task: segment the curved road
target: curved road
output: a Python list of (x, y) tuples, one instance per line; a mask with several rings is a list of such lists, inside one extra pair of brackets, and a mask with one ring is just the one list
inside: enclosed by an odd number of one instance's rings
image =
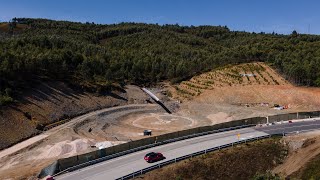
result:
[(103, 162), (69, 173), (54, 178), (61, 180), (74, 180), (83, 179), (98, 180), (115, 179), (139, 170), (153, 165), (158, 163), (149, 164), (145, 162), (143, 158), (146, 153), (153, 151), (163, 153), (167, 160), (169, 160), (186, 155), (203, 150), (238, 141), (237, 134), (240, 134), (240, 139), (258, 137), (270, 134), (281, 133), (294, 133), (313, 130), (320, 129), (320, 120), (313, 120), (309, 121), (303, 121), (291, 123), (286, 123), (262, 127), (247, 128), (202, 136), (155, 147), (123, 156)]
[(145, 109), (149, 107), (157, 107), (156, 105), (148, 104), (129, 104), (131, 105), (118, 106), (109, 108), (105, 108), (100, 110), (93, 111), (83, 115), (76, 117), (69, 121), (63, 124), (48, 130), (41, 134), (33, 137), (1, 151), (0, 152), (0, 159), (3, 157), (10, 155), (30, 146), (31, 145), (41, 141), (42, 140), (53, 134), (58, 133), (62, 129), (71, 127), (82, 121), (89, 118), (89, 117), (96, 116), (101, 114), (105, 114), (112, 113), (119, 111), (131, 109)]

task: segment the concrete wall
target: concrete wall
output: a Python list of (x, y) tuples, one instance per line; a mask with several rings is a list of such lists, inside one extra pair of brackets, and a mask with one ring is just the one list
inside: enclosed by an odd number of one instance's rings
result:
[(92, 151), (94, 152), (85, 153), (87, 154), (78, 155), (78, 159), (77, 164), (81, 164), (92, 160), (100, 158), (96, 155), (98, 155), (98, 151)]
[(77, 164), (78, 160), (78, 156), (72, 156), (72, 157), (61, 159), (58, 160), (59, 168), (61, 170), (63, 170), (69, 167), (71, 167)]
[[(170, 133), (161, 135), (154, 137), (150, 137), (143, 139), (126, 143), (111, 147), (72, 157), (61, 159), (58, 160), (58, 166), (60, 171), (61, 171), (73, 166), (96, 159), (110, 155), (128, 150), (143, 146), (157, 142), (160, 142), (176, 138), (194, 134), (216, 130), (226, 128), (244, 125), (256, 124), (260, 124), (267, 123), (267, 117), (254, 117), (252, 118), (242, 119), (223, 123), (210, 126), (199, 127)], [(295, 119), (300, 119), (312, 117), (320, 117), (320, 110), (315, 112), (304, 112), (284, 114), (276, 115), (268, 117), (269, 123), (283, 120), (284, 121)], [(40, 174), (46, 174), (43, 172), (49, 172), (47, 169), (49, 168), (51, 172), (55, 172), (58, 170), (52, 170), (52, 165), (42, 170)]]
[(114, 153), (117, 153), (128, 150), (129, 149), (130, 149), (129, 143), (123, 143), (125, 144), (116, 145), (118, 146), (113, 146), (114, 150)]
[(294, 113), (282, 114), (270, 116), (268, 116), (268, 119), (269, 123), (283, 121), (285, 121), (297, 119), (304, 119), (316, 117), (320, 117), (320, 111), (314, 111), (312, 112), (300, 112)]
[(165, 141), (171, 139), (173, 139), (179, 137), (179, 133), (177, 132), (171, 132), (173, 133), (169, 133), (157, 136), (157, 142)]
[(298, 118), (301, 119), (309, 118), (318, 117), (320, 116), (320, 111), (316, 111), (312, 112), (298, 112)]
[(142, 139), (140, 140), (129, 142), (130, 149), (132, 149), (142, 146), (146, 145), (147, 143), (146, 139)]
[(282, 114), (270, 116), (268, 116), (268, 119), (269, 123), (282, 121), (286, 121), (294, 119), (297, 119), (297, 113), (290, 113), (288, 114)]

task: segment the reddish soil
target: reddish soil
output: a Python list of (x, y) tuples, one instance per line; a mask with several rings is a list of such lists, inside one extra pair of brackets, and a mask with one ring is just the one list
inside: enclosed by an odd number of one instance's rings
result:
[(260, 62), (256, 63), (241, 64), (236, 66), (229, 66), (208, 72), (192, 78), (188, 81), (182, 81), (179, 85), (175, 86), (176, 90), (172, 92), (175, 98), (183, 100), (188, 99), (192, 99), (197, 96), (201, 94), (207, 90), (215, 89), (223, 87), (235, 87), (253, 85), (291, 85), (286, 80), (274, 71), (274, 70), (264, 63)]
[[(41, 123), (45, 124), (54, 122), (64, 117), (73, 116), (98, 109), (120, 105), (137, 104), (132, 107), (125, 106), (117, 108), (111, 108), (109, 113), (98, 113), (82, 118), (76, 118), (65, 124), (52, 129), (46, 138), (14, 154), (1, 158), (0, 169), (0, 177), (13, 177), (18, 178), (29, 177), (56, 159), (96, 149), (87, 148), (94, 143), (100, 143), (110, 145), (136, 139), (143, 138), (142, 132), (146, 129), (153, 129), (153, 135), (157, 135), (189, 128), (225, 122), (244, 118), (300, 111), (306, 111), (319, 110), (320, 100), (320, 88), (295, 87), (286, 81), (272, 69), (263, 63), (253, 63), (253, 65), (246, 64), (225, 68), (197, 76), (177, 86), (173, 86), (166, 83), (160, 88), (151, 89), (173, 113), (169, 115), (160, 106), (147, 104), (148, 97), (137, 86), (127, 86), (124, 92), (118, 92), (104, 96), (98, 96), (73, 89), (60, 82), (53, 82), (39, 85), (23, 95), (16, 105), (2, 109), (0, 116), (0, 148), (6, 147), (37, 132), (35, 125)], [(288, 105), (289, 109), (280, 111), (272, 108), (273, 104)], [(239, 77), (240, 73), (256, 74), (256, 77)], [(47, 151), (53, 151), (56, 156), (45, 159)], [(27, 164), (32, 164), (35, 168), (22, 168)], [(21, 169), (20, 174), (12, 175), (17, 168)], [(270, 106), (260, 106), (261, 103), (268, 103)], [(75, 149), (78, 143), (80, 149)], [(174, 97), (170, 98), (164, 94)]]
[(279, 174), (284, 177), (290, 176), (291, 175), (295, 172), (296, 172), (302, 168), (311, 160), (315, 157), (320, 154), (320, 131), (315, 131), (307, 133), (294, 135), (292, 136), (285, 137), (284, 141), (288, 144), (290, 148), (289, 150), (289, 154), (284, 163), (280, 165), (273, 170), (273, 172)]

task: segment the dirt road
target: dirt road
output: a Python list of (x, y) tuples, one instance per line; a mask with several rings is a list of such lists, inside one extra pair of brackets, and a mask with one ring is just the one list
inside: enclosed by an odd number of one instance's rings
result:
[[(49, 130), (40, 135), (34, 137), (0, 152), (0, 176), (3, 177), (9, 178), (13, 177), (18, 178), (34, 175), (40, 171), (40, 169), (49, 164), (54, 160), (59, 158), (66, 157), (91, 151), (98, 149), (91, 147), (98, 143), (103, 144), (105, 146), (110, 146), (126, 141), (112, 141), (103, 135), (92, 135), (92, 133), (76, 133), (82, 129), (89, 129), (89, 125), (83, 122), (91, 118), (95, 119), (99, 118), (107, 117), (106, 120), (110, 119), (114, 119), (114, 121), (127, 113), (130, 113), (149, 110), (159, 111), (158, 106), (151, 104), (134, 104), (130, 105), (108, 108), (92, 112), (75, 118), (64, 124)], [(98, 127), (93, 127), (93, 132), (99, 131), (103, 126)], [(16, 169), (22, 169), (17, 173)]]
[[(136, 86), (127, 86), (125, 96), (128, 100), (124, 103), (133, 103), (129, 105), (120, 106), (98, 110), (78, 117), (62, 125), (49, 130), (44, 133), (19, 144), (8, 149), (0, 152), (0, 177), (17, 179), (36, 175), (41, 169), (57, 159), (87, 152), (132, 140), (144, 138), (143, 134), (143, 130), (148, 129), (152, 130), (153, 135), (157, 135), (200, 126), (210, 125), (244, 118), (277, 114), (301, 111), (308, 111), (317, 110), (320, 105), (320, 88), (315, 88), (295, 87), (287, 82), (273, 71), (266, 66), (262, 65), (266, 70), (260, 73), (257, 79), (253, 77), (247, 78), (245, 77), (235, 85), (228, 85), (238, 78), (229, 79), (231, 82), (225, 82), (221, 80), (222, 76), (230, 76), (228, 70), (214, 74), (207, 73), (198, 77), (190, 82), (184, 82), (183, 87), (189, 86), (186, 90), (198, 88), (202, 92), (190, 100), (183, 99), (183, 102), (173, 99), (175, 91), (172, 85), (165, 83), (156, 88), (148, 88), (174, 113), (170, 114), (166, 113), (161, 107), (155, 104), (151, 104), (146, 95)], [(270, 107), (274, 104), (288, 105), (289, 109), (279, 111)], [(209, 81), (217, 81), (211, 88), (208, 88)], [(21, 169), (18, 175), (16, 169)], [(259, 69), (252, 72), (257, 74)], [(275, 81), (270, 81), (272, 76)], [(256, 68), (261, 67), (257, 63)], [(218, 83), (217, 76), (220, 78)], [(271, 106), (265, 106), (267, 104)]]
[(77, 117), (66, 123), (57, 127), (51, 129), (47, 131), (42, 134), (35, 136), (27, 140), (17, 144), (7, 149), (0, 151), (0, 159), (6, 156), (17, 152), (34, 144), (48, 137), (49, 136), (59, 132), (60, 131), (67, 128), (71, 128), (76, 124), (90, 117), (103, 113), (110, 111), (118, 110), (126, 108), (135, 107), (146, 107), (146, 105), (144, 104), (138, 105), (140, 104), (136, 104), (134, 105), (130, 105), (118, 107), (111, 108), (107, 108), (100, 110), (99, 110)]

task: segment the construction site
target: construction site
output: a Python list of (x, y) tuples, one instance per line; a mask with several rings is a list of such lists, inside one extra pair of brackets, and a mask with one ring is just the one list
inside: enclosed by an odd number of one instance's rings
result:
[[(320, 88), (296, 87), (265, 63), (258, 62), (224, 67), (194, 77), (178, 84), (171, 84), (166, 81), (154, 87), (143, 88), (133, 85), (126, 85), (125, 91), (112, 96), (96, 97), (86, 94), (65, 95), (70, 91), (62, 85), (60, 90), (50, 91), (45, 99), (40, 100), (34, 96), (29, 96), (17, 107), (8, 111), (13, 117), (22, 117), (24, 112), (29, 112), (37, 120), (47, 117), (60, 116), (64, 114), (83, 114), (83, 115), (65, 120), (61, 118), (61, 123), (53, 124), (57, 122), (48, 123), (45, 130), (32, 138), (0, 151), (0, 178), (5, 179), (23, 179), (27, 177), (32, 179), (36, 178), (41, 169), (60, 158), (64, 158), (144, 138), (146, 129), (152, 132), (151, 136), (159, 135), (191, 128), (212, 125), (252, 117), (265, 117), (269, 115), (306, 111), (312, 111), (319, 110), (320, 104)], [(292, 173), (283, 165), (275, 170), (288, 174)], [(2, 138), (10, 137), (10, 132), (3, 132)], [(48, 114), (44, 115), (35, 112), (39, 111), (45, 109)], [(95, 108), (82, 109), (85, 107), (89, 107), (92, 100)], [(14, 125), (1, 125), (1, 128), (7, 128)], [(318, 134), (314, 133), (311, 138), (319, 138)], [(83, 113), (76, 113), (80, 106)], [(289, 159), (287, 165), (295, 160)], [(61, 106), (60, 102), (68, 102)], [(9, 114), (1, 114), (2, 118)], [(57, 109), (58, 103), (61, 108)], [(30, 123), (27, 127), (31, 127)]]

